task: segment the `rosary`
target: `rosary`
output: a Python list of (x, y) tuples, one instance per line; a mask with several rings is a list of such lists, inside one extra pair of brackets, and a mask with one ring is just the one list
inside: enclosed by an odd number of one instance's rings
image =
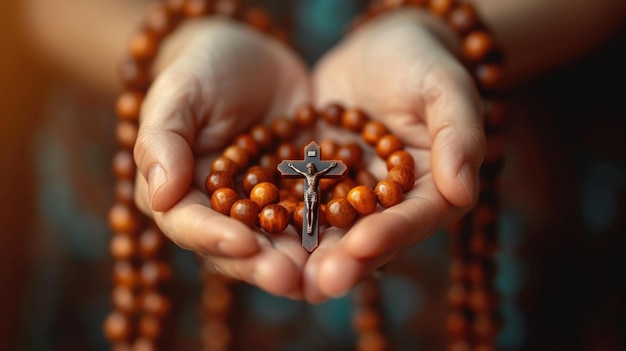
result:
[[(275, 118), (270, 125), (257, 125), (234, 138), (232, 142), (212, 164), (205, 185), (213, 210), (241, 221), (250, 227), (258, 226), (269, 235), (282, 232), (291, 224), (300, 232), (303, 247), (311, 253), (318, 245), (321, 226), (349, 228), (357, 218), (400, 203), (405, 193), (414, 187), (416, 164), (400, 139), (389, 132), (383, 123), (370, 119), (365, 111), (333, 104), (317, 110), (308, 103), (299, 107), (291, 118)], [(150, 68), (162, 40), (184, 19), (213, 15), (237, 19), (283, 42), (287, 42), (285, 33), (272, 27), (267, 15), (259, 9), (242, 7), (236, 0), (164, 0), (152, 7), (145, 18), (143, 28), (131, 39), (128, 58), (120, 65), (120, 73), (125, 89), (117, 101), (118, 122), (116, 136), (120, 148), (113, 158), (112, 169), (118, 181), (115, 189), (116, 201), (109, 213), (109, 223), (113, 234), (110, 249), (114, 261), (113, 272), (112, 311), (104, 322), (104, 331), (114, 350), (170, 350), (172, 341), (167, 332), (173, 302), (168, 295), (172, 269), (168, 261), (168, 240), (152, 222), (140, 214), (133, 201), (135, 169), (132, 152), (137, 135), (141, 104), (151, 83)], [(352, 31), (370, 19), (401, 6), (421, 7), (446, 21), (461, 38), (463, 58), (485, 100), (485, 127), (488, 137), (488, 152), (480, 172), (481, 190), (477, 206), (453, 228), (448, 300), (450, 308), (445, 327), (448, 337), (447, 349), (455, 351), (475, 350), (486, 351), (497, 349), (494, 342), (500, 324), (497, 312), (497, 294), (492, 284), (495, 268), (492, 256), (497, 246), (497, 204), (496, 181), (502, 162), (501, 134), (504, 122), (504, 106), (494, 98), (494, 87), (501, 78), (501, 54), (471, 5), (453, 0), (373, 0), (367, 11), (353, 22)], [(231, 280), (204, 268), (202, 302), (202, 341), (204, 350), (228, 350), (234, 337), (228, 323), (228, 316), (233, 300)], [(386, 350), (392, 347), (385, 336), (383, 315), (376, 278), (369, 278), (356, 288), (353, 321), (357, 350)], [(317, 123), (326, 123), (358, 134), (386, 164), (388, 171), (386, 178), (379, 181), (361, 165), (364, 152), (358, 143), (339, 144), (329, 140), (311, 141), (297, 147), (292, 139), (296, 130), (312, 128)]]

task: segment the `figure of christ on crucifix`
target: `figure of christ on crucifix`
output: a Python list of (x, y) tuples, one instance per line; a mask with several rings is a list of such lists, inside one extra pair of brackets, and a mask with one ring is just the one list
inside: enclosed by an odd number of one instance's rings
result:
[(284, 177), (304, 177), (305, 184), (304, 191), (304, 218), (302, 232), (302, 246), (311, 252), (318, 246), (319, 192), (319, 183), (321, 178), (337, 178), (342, 176), (347, 169), (346, 165), (340, 161), (322, 161), (320, 158), (320, 146), (313, 141), (304, 148), (305, 160), (286, 160), (280, 163), (277, 168)]

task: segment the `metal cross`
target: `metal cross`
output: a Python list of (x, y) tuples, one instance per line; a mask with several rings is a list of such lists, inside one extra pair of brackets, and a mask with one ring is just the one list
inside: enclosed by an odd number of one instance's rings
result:
[(304, 149), (304, 160), (284, 160), (277, 167), (282, 176), (290, 178), (300, 177), (304, 177), (304, 216), (302, 234), (302, 245), (307, 251), (312, 252), (318, 245), (318, 226), (320, 194), (319, 189), (319, 183), (321, 178), (338, 178), (342, 176), (347, 169), (346, 165), (340, 161), (322, 161), (320, 158), (320, 146), (314, 142), (310, 142)]

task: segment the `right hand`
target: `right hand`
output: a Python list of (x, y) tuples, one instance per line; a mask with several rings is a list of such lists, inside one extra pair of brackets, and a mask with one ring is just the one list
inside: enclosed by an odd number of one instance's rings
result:
[(136, 181), (135, 199), (140, 210), (154, 219), (165, 235), (182, 248), (193, 251), (207, 258), (216, 270), (230, 277), (248, 282), (273, 294), (297, 298), (301, 297), (301, 272), (308, 256), (295, 232), (287, 232), (269, 237), (211, 209), (210, 200), (204, 189), (204, 179), (208, 175), (211, 161), (225, 148), (233, 137), (255, 124), (263, 123), (266, 118), (292, 112), (298, 104), (311, 100), (306, 69), (302, 62), (288, 49), (276, 41), (243, 25), (224, 19), (211, 19), (193, 23), (183, 30), (188, 36), (171, 38), (179, 47), (164, 65), (163, 58), (168, 56), (167, 48), (159, 57), (161, 69), (143, 104), (138, 137), (134, 153), (139, 172)]

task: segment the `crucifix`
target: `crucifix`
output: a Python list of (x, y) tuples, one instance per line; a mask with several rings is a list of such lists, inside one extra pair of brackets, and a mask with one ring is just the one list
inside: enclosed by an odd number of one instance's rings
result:
[(340, 161), (322, 161), (320, 157), (320, 146), (314, 142), (310, 142), (304, 149), (304, 160), (284, 160), (277, 167), (282, 176), (290, 178), (300, 177), (304, 177), (304, 217), (302, 233), (302, 245), (307, 251), (312, 252), (318, 245), (318, 234), (319, 204), (320, 200), (319, 195), (319, 182), (321, 178), (338, 178), (342, 176), (347, 169), (346, 165)]

